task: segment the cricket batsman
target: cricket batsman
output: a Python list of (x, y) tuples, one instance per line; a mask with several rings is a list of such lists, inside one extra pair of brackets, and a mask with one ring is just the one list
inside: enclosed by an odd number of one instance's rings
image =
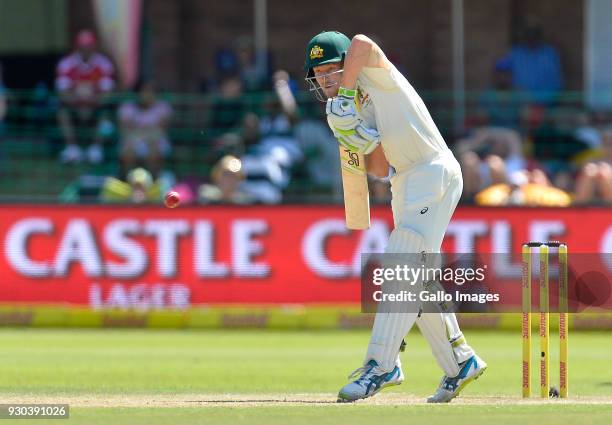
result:
[[(391, 166), (391, 186), (394, 224), (385, 253), (439, 253), (445, 231), (462, 193), (463, 182), (459, 164), (447, 146), (422, 100), (411, 85), (387, 58), (379, 46), (365, 35), (356, 35), (351, 39), (337, 31), (327, 31), (314, 36), (307, 46), (305, 68), (310, 87), (319, 100), (326, 101), (327, 122), (342, 147), (365, 154), (367, 172), (380, 177), (387, 177)], [(377, 312), (363, 366), (350, 375), (349, 379), (358, 378), (339, 389), (338, 402), (349, 402), (373, 396), (384, 387), (401, 384), (404, 378), (399, 357), (400, 344), (415, 322), (430, 345), (433, 354), (444, 375), (435, 393), (426, 400), (432, 403), (450, 402), (469, 383), (481, 375), (487, 366), (468, 344), (460, 329), (454, 313), (437, 310), (424, 312), (422, 307), (419, 311), (394, 313)]]

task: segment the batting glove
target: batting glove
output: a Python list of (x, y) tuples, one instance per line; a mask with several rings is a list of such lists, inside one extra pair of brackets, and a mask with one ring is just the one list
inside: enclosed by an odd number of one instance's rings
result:
[(326, 106), (327, 120), (329, 125), (337, 140), (344, 148), (354, 152), (359, 152), (365, 154), (369, 154), (377, 147), (380, 142), (380, 137), (377, 130), (366, 127), (356, 111), (355, 102), (354, 98), (357, 90), (349, 90), (341, 87), (338, 92), (338, 96), (328, 100)]
[(356, 90), (351, 90), (340, 87), (337, 96), (327, 100), (326, 109), (326, 113), (331, 126), (333, 125), (332, 131), (335, 128), (346, 130), (355, 128), (359, 122), (359, 118), (356, 109), (355, 98), (356, 94)]

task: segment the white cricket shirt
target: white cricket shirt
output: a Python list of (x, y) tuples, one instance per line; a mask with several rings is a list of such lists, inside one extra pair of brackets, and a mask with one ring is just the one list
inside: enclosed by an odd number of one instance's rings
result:
[(356, 87), (358, 91), (357, 98), (357, 103), (360, 113), (364, 120), (369, 126), (378, 130), (381, 136), (381, 143), (386, 157), (391, 166), (399, 173), (408, 169), (417, 164), (429, 161), (449, 150), (423, 101), (405, 77), (393, 66), (389, 69), (364, 67), (358, 77)]

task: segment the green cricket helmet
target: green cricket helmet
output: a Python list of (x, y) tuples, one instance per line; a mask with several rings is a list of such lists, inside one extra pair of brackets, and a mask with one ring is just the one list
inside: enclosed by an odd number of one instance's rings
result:
[(310, 84), (310, 90), (315, 92), (315, 94), (319, 100), (325, 101), (321, 88), (318, 85), (315, 79), (313, 68), (320, 65), (340, 62), (344, 60), (348, 51), (351, 41), (347, 36), (337, 31), (324, 31), (313, 37), (308, 44), (306, 51), (306, 60), (303, 68), (307, 71), (306, 81)]

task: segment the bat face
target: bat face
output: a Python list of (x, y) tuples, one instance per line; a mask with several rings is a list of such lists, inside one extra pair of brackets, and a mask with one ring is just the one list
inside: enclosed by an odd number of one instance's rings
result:
[(340, 146), (340, 156), (343, 186), (346, 226), (350, 229), (366, 229), (370, 227), (370, 218), (369, 195), (366, 170), (365, 165), (365, 159), (363, 155), (344, 148)]

